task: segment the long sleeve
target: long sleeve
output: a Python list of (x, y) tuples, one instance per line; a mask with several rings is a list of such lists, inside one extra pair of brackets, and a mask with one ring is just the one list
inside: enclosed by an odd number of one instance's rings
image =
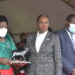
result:
[(62, 75), (62, 64), (61, 53), (61, 49), (59, 37), (56, 35), (54, 42), (54, 55), (55, 67), (55, 75)]
[(75, 69), (75, 67), (68, 61), (62, 56), (63, 68), (66, 72), (68, 74), (66, 75), (70, 75), (73, 69)]

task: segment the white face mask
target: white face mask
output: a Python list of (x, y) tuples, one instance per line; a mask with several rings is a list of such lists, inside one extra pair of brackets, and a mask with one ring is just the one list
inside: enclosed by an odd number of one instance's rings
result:
[(69, 30), (71, 33), (75, 33), (75, 24), (70, 24)]
[(0, 28), (0, 37), (5, 37), (7, 33), (8, 29), (6, 28)]

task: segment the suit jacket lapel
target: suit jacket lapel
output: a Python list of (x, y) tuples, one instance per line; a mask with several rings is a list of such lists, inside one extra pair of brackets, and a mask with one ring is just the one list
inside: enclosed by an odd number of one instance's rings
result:
[(37, 53), (35, 45), (37, 34), (37, 32), (35, 32), (33, 38), (33, 49), (35, 53)]
[(41, 45), (39, 53), (41, 53), (44, 48), (45, 48), (48, 43), (50, 39), (50, 33), (49, 31), (46, 35), (45, 39), (44, 40)]
[(65, 29), (63, 30), (64, 34), (63, 32), (65, 39), (65, 44), (70, 44), (71, 47), (74, 53), (75, 53), (73, 45), (71, 40), (66, 30)]
[(49, 32), (47, 33), (45, 38), (41, 45), (39, 52), (39, 53), (37, 53), (35, 45), (37, 34), (37, 32), (35, 32), (33, 38), (33, 44), (32, 42), (33, 46), (33, 49), (36, 54), (38, 54), (44, 49), (44, 46), (45, 48), (48, 43), (50, 39), (50, 34), (52, 33)]

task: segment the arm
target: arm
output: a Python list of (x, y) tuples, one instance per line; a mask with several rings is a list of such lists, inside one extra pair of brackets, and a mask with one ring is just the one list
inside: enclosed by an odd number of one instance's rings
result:
[(62, 56), (63, 68), (68, 75), (70, 75), (72, 72), (74, 68), (75, 70), (75, 67), (68, 61)]
[(0, 57), (0, 64), (9, 65), (10, 65), (10, 60), (5, 58)]
[(30, 35), (28, 35), (26, 43), (26, 48), (29, 48), (30, 39)]
[(55, 67), (55, 75), (62, 75), (62, 66), (61, 53), (61, 49), (59, 37), (56, 35), (54, 42), (54, 55)]
[[(67, 73), (65, 74), (70, 75), (75, 67), (64, 57), (64, 54), (62, 54), (62, 58), (63, 70)], [(64, 47), (65, 43), (62, 44), (63, 39), (62, 34), (64, 33), (58, 33), (58, 34), (60, 38), (61, 43)], [(62, 52), (64, 50), (62, 46), (61, 49)], [(61, 35), (60, 36), (60, 34), (61, 34)], [(66, 52), (66, 54), (67, 54), (67, 53)]]

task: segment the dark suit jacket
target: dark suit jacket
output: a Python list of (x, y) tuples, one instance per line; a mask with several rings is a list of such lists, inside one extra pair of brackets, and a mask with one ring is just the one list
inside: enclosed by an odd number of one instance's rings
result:
[(63, 69), (63, 75), (70, 75), (73, 69), (75, 69), (75, 51), (73, 45), (69, 36), (66, 30), (67, 29), (64, 29), (56, 33), (58, 34), (60, 38), (61, 48), (62, 55)]

